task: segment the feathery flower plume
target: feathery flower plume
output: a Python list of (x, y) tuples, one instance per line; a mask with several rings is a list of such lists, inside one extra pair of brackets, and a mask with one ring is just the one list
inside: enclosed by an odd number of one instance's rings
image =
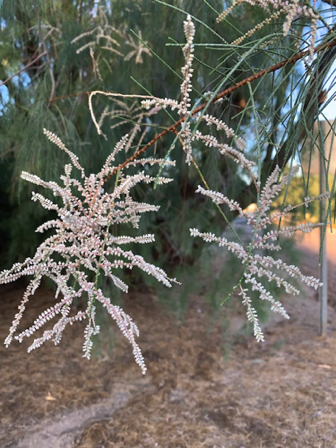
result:
[[(265, 185), (261, 192), (257, 209), (251, 213), (243, 210), (237, 202), (229, 199), (221, 193), (205, 189), (201, 186), (195, 191), (211, 198), (214, 203), (228, 205), (231, 211), (235, 212), (241, 217), (245, 218), (253, 236), (252, 241), (246, 246), (242, 243), (229, 241), (226, 237), (220, 237), (208, 232), (201, 232), (195, 228), (190, 229), (191, 236), (201, 238), (208, 243), (217, 243), (219, 247), (224, 247), (237, 256), (244, 266), (244, 270), (241, 278), (235, 289), (239, 288), (239, 295), (247, 309), (247, 317), (254, 327), (254, 334), (258, 342), (264, 340), (263, 332), (260, 327), (256, 310), (252, 307), (252, 302), (248, 291), (257, 291), (261, 300), (265, 300), (271, 303), (271, 310), (280, 313), (285, 319), (289, 317), (281, 303), (275, 300), (271, 293), (263, 285), (258, 279), (265, 278), (269, 282), (274, 282), (278, 288), (283, 287), (288, 294), (298, 295), (300, 291), (285, 278), (290, 277), (317, 289), (320, 285), (319, 281), (313, 277), (303, 275), (297, 266), (290, 265), (280, 259), (276, 259), (271, 256), (262, 254), (266, 251), (277, 251), (281, 249), (278, 242), (280, 236), (292, 236), (299, 231), (310, 233), (314, 228), (324, 225), (307, 223), (294, 226), (282, 227), (272, 231), (275, 221), (279, 221), (289, 212), (300, 205), (305, 205), (314, 200), (320, 200), (321, 196), (313, 198), (305, 198), (305, 203), (294, 206), (289, 205), (282, 210), (269, 215), (270, 208), (273, 201), (296, 173), (298, 168), (294, 169), (287, 175), (280, 178), (281, 170), (277, 166), (267, 180)], [(328, 196), (327, 192), (323, 197)]]
[(134, 39), (130, 34), (127, 35), (127, 39), (125, 40), (125, 44), (135, 49), (131, 50), (124, 58), (125, 62), (126, 61), (130, 60), (133, 56), (135, 59), (135, 63), (137, 64), (141, 64), (143, 63), (143, 59), (142, 54), (146, 54), (151, 57), (152, 57), (152, 53), (151, 52), (146, 46), (147, 42), (144, 42), (142, 38), (142, 33), (140, 29), (139, 34), (139, 38), (136, 42)]
[(227, 144), (220, 143), (215, 137), (210, 134), (204, 134), (198, 130), (192, 132), (191, 127), (192, 107), (190, 95), (193, 89), (192, 84), (192, 78), (193, 70), (192, 65), (194, 57), (194, 47), (193, 42), (195, 34), (195, 26), (188, 14), (186, 22), (184, 20), (184, 31), (186, 39), (186, 43), (183, 49), (183, 53), (185, 60), (185, 64), (182, 68), (183, 79), (180, 90), (181, 92), (181, 102), (167, 98), (163, 99), (155, 97), (151, 99), (142, 100), (143, 107), (147, 109), (155, 108), (158, 111), (169, 107), (172, 111), (176, 110), (180, 116), (185, 116), (186, 118), (179, 133), (183, 148), (186, 154), (186, 163), (190, 165), (192, 158), (192, 143), (196, 141), (200, 141), (207, 147), (212, 147), (218, 150), (222, 154), (228, 157), (246, 169), (254, 181), (256, 180), (251, 168), (256, 164), (254, 162), (247, 159), (243, 153), (246, 148), (246, 142), (240, 137), (236, 136), (233, 130), (223, 121), (211, 115), (199, 113), (195, 114), (193, 118), (203, 122), (210, 127), (214, 125), (218, 131), (223, 130), (227, 137), (233, 139), (238, 150)]
[(97, 58), (95, 54), (95, 49), (104, 50), (122, 56), (122, 53), (115, 48), (120, 47), (120, 43), (116, 39), (112, 38), (112, 34), (117, 34), (120, 38), (125, 38), (122, 32), (109, 24), (106, 15), (106, 8), (102, 6), (99, 6), (97, 15), (98, 25), (91, 30), (80, 34), (71, 41), (72, 44), (76, 44), (84, 39), (89, 37), (91, 40), (80, 47), (75, 51), (78, 55), (88, 48), (89, 50), (95, 76), (102, 82), (102, 77), (99, 68), (99, 55)]
[[(78, 321), (87, 320), (87, 325), (84, 332), (83, 357), (90, 358), (93, 336), (99, 333), (100, 329), (95, 320), (96, 306), (100, 303), (109, 313), (132, 346), (135, 360), (144, 374), (146, 369), (143, 357), (135, 339), (140, 332), (131, 317), (119, 307), (113, 304), (98, 286), (98, 278), (102, 274), (111, 279), (115, 286), (124, 292), (128, 292), (128, 287), (118, 276), (119, 270), (137, 267), (169, 288), (177, 280), (169, 278), (163, 270), (145, 261), (142, 257), (122, 247), (130, 243), (145, 244), (154, 242), (154, 235), (128, 236), (114, 237), (109, 230), (112, 226), (128, 223), (137, 228), (142, 213), (159, 210), (157, 206), (134, 201), (130, 193), (131, 188), (142, 182), (149, 183), (158, 180), (141, 171), (131, 177), (119, 171), (114, 189), (111, 193), (103, 189), (104, 180), (117, 167), (111, 166), (116, 154), (126, 147), (128, 136), (124, 136), (115, 147), (98, 174), (91, 174), (87, 177), (75, 154), (68, 150), (60, 139), (50, 131), (44, 130), (46, 137), (69, 155), (72, 165), (65, 165), (65, 174), (60, 177), (64, 186), (42, 180), (37, 176), (24, 172), (21, 177), (30, 182), (51, 190), (55, 196), (60, 198), (62, 205), (45, 198), (42, 194), (33, 192), (32, 199), (39, 202), (45, 209), (57, 211), (58, 217), (39, 226), (36, 231), (41, 233), (52, 228), (55, 233), (44, 241), (38, 248), (33, 258), (28, 258), (22, 263), (16, 263), (11, 269), (0, 272), (0, 283), (12, 282), (23, 276), (33, 276), (26, 290), (5, 342), (6, 347), (10, 344), (13, 338), (21, 342), (23, 338), (32, 336), (43, 326), (56, 317), (58, 320), (51, 329), (45, 330), (42, 336), (35, 339), (29, 348), (29, 352), (51, 339), (56, 345), (60, 342), (64, 328)], [(44, 275), (57, 285), (56, 299), (59, 293), (63, 295), (57, 304), (44, 311), (29, 328), (15, 335), (27, 303), (40, 284)], [(74, 312), (71, 305), (76, 297), (87, 303), (85, 311)], [(72, 167), (76, 168), (81, 172), (82, 182), (71, 177)], [(136, 161), (145, 164), (163, 163), (159, 160), (146, 159)], [(172, 180), (160, 176), (157, 183), (164, 184)]]
[(313, 7), (305, 4), (299, 3), (299, 0), (237, 0), (233, 5), (218, 16), (216, 20), (218, 23), (224, 20), (235, 8), (243, 3), (247, 3), (253, 6), (258, 6), (270, 13), (270, 17), (266, 19), (244, 35), (232, 42), (233, 45), (238, 45), (264, 26), (268, 24), (273, 20), (277, 19), (281, 14), (285, 15), (285, 19), (283, 23), (283, 35), (287, 36), (291, 29), (291, 24), (295, 19), (304, 17), (311, 20), (310, 39), (309, 43), (310, 59), (313, 59), (313, 53), (316, 37), (317, 25), (319, 18), (318, 14), (314, 11)]

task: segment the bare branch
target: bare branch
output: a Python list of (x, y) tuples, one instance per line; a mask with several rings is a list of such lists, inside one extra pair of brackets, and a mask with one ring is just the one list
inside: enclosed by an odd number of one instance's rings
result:
[[(310, 50), (306, 50), (298, 53), (292, 57), (272, 66), (246, 78), (238, 83), (224, 90), (214, 97), (211, 103), (214, 103), (220, 99), (225, 97), (241, 87), (258, 79), (265, 75), (276, 71), (288, 64), (292, 64), (310, 54)], [(179, 126), (186, 121), (187, 117), (185, 116), (179, 120), (156, 136), (146, 145), (114, 170), (105, 180), (106, 181), (118, 172), (118, 170), (123, 168), (144, 152), (157, 141), (170, 132), (175, 133), (178, 126)], [(336, 37), (331, 41), (320, 45), (314, 49), (314, 53), (336, 46)], [(208, 103), (205, 103), (192, 111), (191, 116), (195, 115), (204, 109)]]
[(1, 87), (11, 80), (13, 78), (17, 76), (31, 66), (37, 61), (41, 58), (47, 54), (47, 53), (45, 50), (43, 53), (39, 54), (36, 58), (31, 61), (21, 69), (9, 77), (4, 81), (0, 83), (0, 87)]

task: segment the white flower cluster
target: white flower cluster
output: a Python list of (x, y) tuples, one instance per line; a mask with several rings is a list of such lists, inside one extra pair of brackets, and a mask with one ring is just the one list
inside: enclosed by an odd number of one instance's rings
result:
[(185, 64), (181, 69), (183, 77), (183, 81), (181, 85), (181, 97), (182, 95), (181, 103), (182, 113), (186, 114), (189, 112), (191, 105), (190, 95), (189, 95), (192, 90), (191, 83), (193, 72), (192, 64), (194, 57), (194, 47), (193, 43), (195, 32), (195, 27), (189, 14), (186, 21), (184, 21), (184, 31), (186, 39), (186, 44), (183, 48), (183, 52), (185, 60)]
[(76, 51), (78, 55), (88, 48), (89, 50), (95, 76), (102, 81), (102, 78), (99, 67), (99, 58), (95, 54), (95, 50), (106, 50), (117, 55), (122, 56), (121, 52), (116, 49), (121, 45), (116, 39), (112, 38), (112, 34), (117, 35), (120, 39), (125, 39), (125, 35), (119, 30), (109, 24), (106, 15), (106, 8), (100, 5), (97, 10), (98, 12), (97, 17), (93, 19), (99, 23), (89, 31), (80, 34), (71, 41), (72, 44), (76, 44), (84, 39), (89, 38), (92, 40), (80, 46)]
[(287, 36), (291, 29), (291, 24), (295, 19), (305, 17), (311, 20), (310, 39), (309, 44), (310, 58), (313, 58), (313, 51), (316, 39), (317, 26), (319, 18), (314, 9), (307, 4), (300, 3), (299, 0), (236, 0), (233, 5), (217, 17), (217, 22), (220, 22), (226, 18), (232, 11), (237, 6), (244, 3), (248, 3), (253, 6), (260, 6), (265, 10), (270, 12), (271, 16), (262, 22), (235, 41), (231, 44), (237, 45), (241, 43), (245, 38), (249, 37), (264, 26), (268, 24), (273, 20), (277, 19), (282, 14), (286, 15), (283, 25), (283, 35)]
[[(275, 300), (271, 294), (258, 279), (266, 278), (268, 282), (274, 282), (277, 287), (283, 287), (287, 293), (294, 295), (299, 294), (299, 290), (283, 277), (289, 277), (300, 281), (316, 289), (320, 286), (319, 281), (313, 277), (303, 275), (297, 266), (289, 265), (281, 259), (275, 259), (268, 255), (263, 255), (263, 251), (276, 251), (281, 250), (278, 241), (280, 236), (292, 236), (298, 231), (309, 232), (323, 224), (302, 223), (296, 226), (281, 227), (276, 230), (266, 230), (274, 225), (274, 221), (282, 219), (286, 214), (298, 206), (288, 206), (282, 211), (274, 213), (269, 216), (268, 212), (274, 199), (289, 182), (298, 170), (294, 168), (290, 173), (279, 180), (281, 172), (278, 166), (270, 176), (261, 192), (257, 209), (251, 213), (243, 210), (237, 202), (229, 199), (219, 192), (207, 190), (200, 186), (195, 191), (211, 198), (214, 203), (228, 205), (231, 211), (235, 212), (241, 217), (246, 218), (248, 224), (251, 228), (253, 237), (251, 242), (246, 245), (242, 242), (233, 242), (224, 237), (218, 237), (211, 233), (204, 233), (196, 229), (190, 229), (191, 236), (202, 238), (205, 242), (215, 243), (235, 254), (245, 267), (241, 279), (238, 284), (239, 288), (239, 294), (242, 298), (242, 302), (247, 308), (247, 319), (254, 324), (254, 335), (258, 341), (263, 341), (264, 337), (260, 327), (256, 310), (253, 308), (251, 299), (248, 294), (249, 290), (258, 292), (260, 299), (271, 303), (271, 310), (279, 313), (286, 318), (290, 318), (280, 302)], [(321, 200), (320, 196), (313, 198), (305, 198), (305, 202), (301, 205), (314, 200)]]
[(234, 138), (236, 146), (242, 151), (246, 151), (246, 143), (244, 139), (240, 137), (236, 137), (233, 129), (231, 128), (225, 123), (221, 120), (208, 114), (201, 116), (201, 114), (197, 114), (196, 118), (204, 120), (209, 126), (214, 125), (218, 131), (223, 130), (228, 138)]
[(118, 37), (124, 38), (123, 34), (113, 26), (109, 25), (106, 16), (106, 12), (104, 7), (98, 7), (98, 15), (97, 19), (99, 24), (91, 30), (83, 33), (74, 38), (71, 42), (72, 44), (76, 43), (80, 41), (84, 38), (89, 37), (93, 39), (90, 42), (86, 43), (76, 50), (76, 53), (79, 54), (86, 49), (89, 48), (91, 49), (97, 47), (122, 55), (119, 51), (114, 48), (120, 46), (119, 42), (111, 37), (112, 34), (116, 34), (120, 36)]
[[(221, 120), (211, 115), (193, 112), (191, 103), (190, 92), (192, 92), (192, 78), (193, 70), (192, 65), (194, 57), (194, 47), (193, 43), (195, 32), (195, 27), (189, 15), (184, 23), (184, 31), (186, 39), (186, 44), (183, 48), (183, 53), (185, 60), (185, 64), (182, 68), (183, 80), (181, 86), (181, 102), (166, 98), (155, 98), (143, 100), (141, 105), (148, 110), (154, 107), (156, 111), (163, 109), (170, 108), (172, 111), (177, 110), (180, 116), (184, 118), (179, 135), (186, 157), (186, 163), (190, 165), (192, 158), (192, 143), (195, 141), (201, 141), (205, 146), (215, 148), (222, 154), (227, 156), (246, 169), (255, 182), (255, 177), (251, 170), (255, 163), (247, 159), (243, 153), (246, 148), (246, 142), (240, 137), (236, 136), (233, 130), (225, 123)], [(191, 116), (199, 122), (200, 120), (210, 127), (215, 126), (217, 130), (224, 131), (227, 137), (233, 140), (238, 149), (236, 149), (226, 144), (220, 143), (212, 134), (204, 134), (198, 130), (192, 133), (191, 126)], [(207, 91), (204, 96), (209, 96)]]
[[(7, 347), (14, 338), (20, 342), (26, 337), (30, 337), (53, 318), (58, 318), (52, 329), (44, 331), (42, 336), (34, 340), (28, 351), (38, 348), (46, 341), (51, 339), (58, 344), (67, 325), (84, 319), (88, 321), (84, 334), (85, 338), (83, 349), (85, 357), (89, 358), (92, 345), (91, 337), (99, 332), (99, 326), (95, 322), (96, 304), (101, 303), (116, 322), (122, 332), (132, 345), (135, 359), (145, 374), (146, 368), (140, 349), (135, 340), (138, 330), (131, 318), (120, 307), (113, 305), (98, 287), (98, 278), (101, 273), (110, 278), (116, 287), (127, 293), (128, 287), (117, 275), (117, 270), (137, 267), (168, 287), (177, 280), (169, 278), (163, 270), (147, 262), (140, 256), (135, 254), (130, 250), (125, 250), (120, 247), (131, 243), (146, 244), (154, 241), (154, 235), (130, 236), (113, 236), (109, 230), (119, 224), (130, 223), (137, 228), (142, 213), (159, 210), (157, 206), (134, 201), (131, 196), (130, 189), (141, 182), (148, 183), (158, 180), (159, 185), (171, 181), (161, 176), (157, 179), (142, 172), (129, 176), (112, 165), (116, 154), (124, 148), (127, 142), (127, 135), (121, 139), (107, 159), (101, 171), (97, 174), (91, 174), (87, 177), (75, 154), (68, 150), (58, 137), (49, 131), (43, 130), (46, 136), (69, 155), (72, 164), (65, 167), (65, 175), (61, 176), (64, 186), (45, 181), (34, 175), (23, 172), (22, 178), (52, 191), (55, 196), (61, 199), (62, 205), (53, 202), (39, 193), (33, 193), (33, 201), (39, 201), (45, 209), (57, 211), (58, 217), (43, 224), (36, 230), (40, 233), (52, 228), (56, 232), (44, 241), (37, 249), (34, 257), (26, 259), (23, 263), (16, 263), (11, 269), (0, 272), (0, 283), (8, 283), (27, 275), (33, 276), (26, 290), (5, 342)], [(28, 301), (40, 284), (43, 276), (47, 277), (57, 284), (56, 298), (61, 291), (63, 297), (59, 302), (42, 313), (29, 328), (14, 336)], [(114, 173), (117, 175), (113, 192), (104, 191), (103, 185), (106, 178)], [(71, 306), (76, 297), (86, 302), (86, 310), (74, 312)], [(80, 170), (82, 181), (71, 177), (72, 165)], [(163, 163), (161, 159), (155, 160), (150, 158), (142, 160), (143, 164)]]

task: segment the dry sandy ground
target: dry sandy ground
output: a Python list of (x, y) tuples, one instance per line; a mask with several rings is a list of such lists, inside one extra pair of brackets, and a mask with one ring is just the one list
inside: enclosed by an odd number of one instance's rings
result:
[[(232, 328), (238, 328), (244, 320), (243, 314), (230, 318), (230, 312), (221, 311), (215, 320), (209, 320), (209, 310), (201, 297), (191, 296), (184, 320), (180, 321), (150, 294), (140, 293), (126, 297), (124, 306), (138, 324), (141, 331), (140, 342), (148, 367), (148, 374), (143, 378), (133, 360), (130, 347), (117, 332), (107, 325), (102, 329), (105, 335), (94, 358), (88, 362), (81, 357), (81, 349), (83, 329), (80, 325), (69, 328), (60, 346), (48, 345), (28, 355), (25, 344), (0, 349), (1, 362), (0, 369), (0, 447), (41, 448), (84, 448), (123, 447), (198, 448), (316, 447), (327, 448), (336, 447), (336, 286), (330, 293), (329, 329), (327, 338), (318, 337), (318, 304), (314, 292), (305, 289), (299, 298), (282, 297), (291, 317), (290, 321), (270, 320), (265, 329), (266, 343), (258, 344), (244, 332), (237, 333), (229, 330), (229, 320)], [(4, 339), (23, 291), (2, 286), (0, 300), (0, 338)], [(28, 308), (24, 323), (29, 323), (54, 300), (50, 292), (42, 290), (35, 295)], [(308, 275), (316, 268), (317, 256), (306, 252), (301, 264)], [(329, 271), (331, 280), (336, 283), (336, 270), (334, 265)]]

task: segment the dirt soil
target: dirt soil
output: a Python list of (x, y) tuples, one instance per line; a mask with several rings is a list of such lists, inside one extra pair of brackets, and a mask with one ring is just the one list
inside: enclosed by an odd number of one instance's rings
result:
[[(107, 335), (99, 347), (98, 355), (89, 361), (82, 358), (83, 326), (75, 325), (67, 330), (59, 346), (47, 345), (30, 354), (26, 353), (27, 344), (0, 347), (0, 447), (39, 448), (89, 448), (126, 447), (197, 448), (314, 447), (329, 448), (336, 446), (336, 266), (331, 264), (329, 271), (330, 283), (328, 336), (318, 337), (318, 304), (316, 293), (306, 288), (299, 298), (282, 297), (284, 304), (291, 317), (289, 321), (274, 318), (265, 325), (266, 342), (258, 345), (252, 337), (236, 332), (244, 321), (243, 315), (231, 319), (230, 331), (227, 331), (227, 315), (219, 313), (215, 321), (209, 319), (209, 311), (202, 297), (190, 296), (184, 320), (178, 321), (175, 315), (163, 306), (150, 293), (136, 293), (125, 298), (124, 306), (137, 323), (141, 331), (140, 342), (148, 368), (146, 376), (142, 377), (140, 370), (134, 363), (130, 347), (123, 337), (106, 326), (101, 331)], [(0, 338), (4, 340), (24, 290), (7, 286), (0, 289)], [(53, 294), (43, 289), (36, 294), (27, 308), (24, 320), (26, 325), (34, 320), (40, 312), (54, 301)], [(316, 274), (317, 255), (305, 249), (301, 267), (306, 274)]]

